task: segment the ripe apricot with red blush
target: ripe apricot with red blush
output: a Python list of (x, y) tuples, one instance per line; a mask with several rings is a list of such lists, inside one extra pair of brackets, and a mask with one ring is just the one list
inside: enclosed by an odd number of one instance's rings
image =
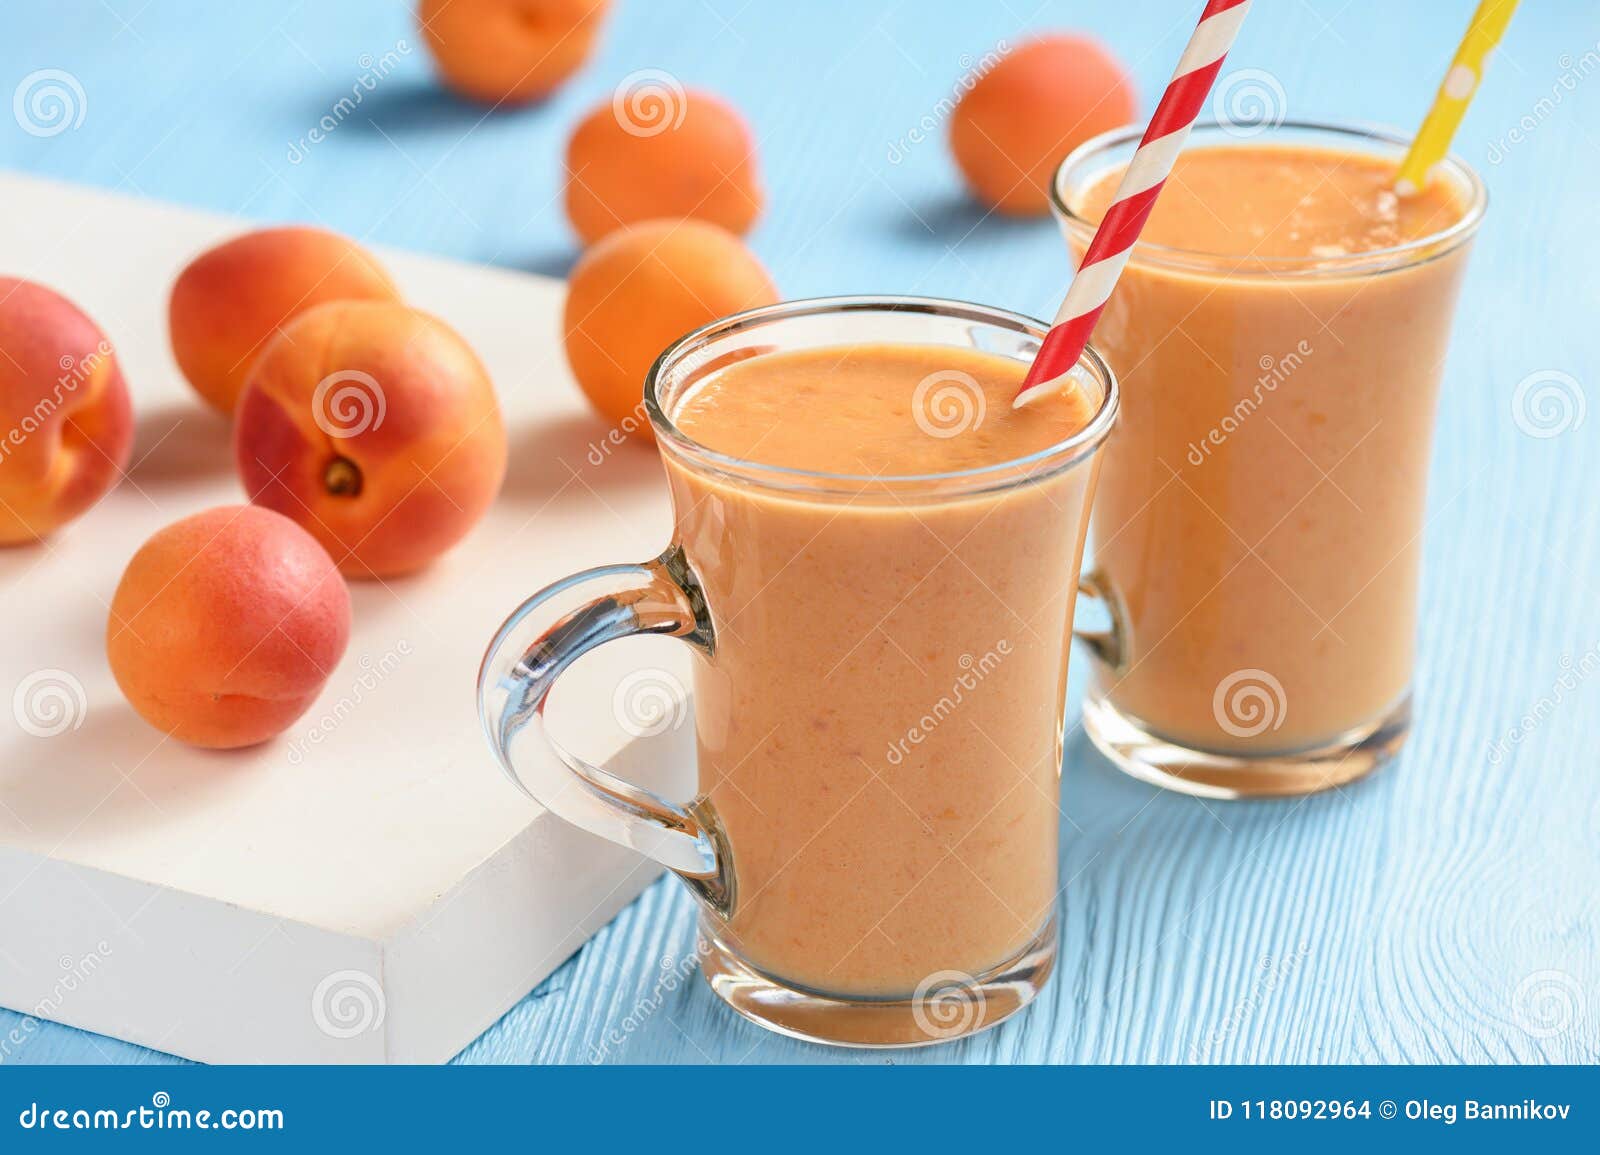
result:
[(254, 745), (282, 731), (309, 708), (346, 649), (352, 620), (348, 590), (324, 548), (286, 517), (255, 506), (224, 506), (189, 516), (157, 532), (133, 555), (114, 594), (107, 629), (107, 655), (116, 681), (133, 708), (155, 727), (187, 743), (216, 749)]
[(297, 317), (258, 357), (240, 400), (233, 436), (239, 475), (251, 500), (297, 521), (327, 549), (342, 572), (352, 577), (386, 577), (418, 570), (455, 544), (478, 522), (500, 489), (507, 462), (506, 432), (489, 374), (468, 344), (442, 320), (404, 305), (364, 301), (339, 301), (319, 306)]
[(114, 350), (102, 330), (72, 302), (42, 284), (0, 276), (0, 461), (0, 547), (39, 540), (92, 507), (118, 480), (131, 450), (134, 427), (129, 395)]
[(255, 358), (280, 329), (306, 310), (329, 301), (351, 299), (398, 301), (400, 295), (388, 274), (370, 253), (349, 239), (323, 229), (295, 226), (255, 230), (209, 249), (190, 262), (175, 281), (169, 301), (169, 328), (174, 355), (186, 378), (204, 400), (222, 413), (231, 413)]

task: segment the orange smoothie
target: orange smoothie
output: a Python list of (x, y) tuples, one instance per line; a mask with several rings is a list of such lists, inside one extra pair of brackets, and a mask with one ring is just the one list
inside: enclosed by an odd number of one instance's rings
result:
[[(1470, 234), (1427, 243), (1464, 219), (1470, 191), (1464, 182), (1440, 179), (1409, 200), (1390, 192), (1395, 164), (1387, 158), (1328, 146), (1196, 143), (1180, 157), (1093, 338), (1124, 384), (1123, 420), (1103, 462), (1093, 541), (1096, 572), (1120, 621), (1120, 654), (1098, 670), (1088, 712), (1099, 698), (1149, 734), (1186, 748), (1229, 755), (1272, 756), (1317, 748), (1404, 713), (1411, 679), (1425, 490), (1437, 393)], [(1119, 168), (1067, 196), (1078, 222), (1068, 233), (1079, 252), (1113, 194)], [(1354, 763), (1331, 773), (1354, 776)]]
[(806, 489), (741, 484), (664, 454), (677, 512), (677, 539), (695, 571), (714, 630), (711, 656), (696, 663), (695, 698), (702, 789), (725, 836), (736, 884), (730, 917), (713, 932), (754, 967), (787, 985), (838, 997), (910, 997), (932, 974), (955, 971), (981, 977), (1024, 951), (1049, 923), (1057, 890), (1058, 797), (1068, 634), (1093, 466), (1085, 463), (953, 494), (883, 488), (888, 479), (983, 468), (1048, 450), (1085, 427), (1101, 399), (1066, 395), (1019, 412), (1009, 406), (1026, 368), (1021, 361), (968, 348), (937, 345), (862, 344), (766, 353), (716, 369), (675, 405), (670, 418), (683, 434), (711, 450), (766, 465), (851, 476)]

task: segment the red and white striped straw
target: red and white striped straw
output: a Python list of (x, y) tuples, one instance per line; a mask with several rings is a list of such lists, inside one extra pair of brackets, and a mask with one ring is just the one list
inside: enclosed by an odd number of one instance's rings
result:
[(1209, 0), (1121, 181), (1115, 196), (1088, 247), (1076, 276), (1013, 404), (1018, 408), (1062, 385), (1077, 364), (1093, 328), (1129, 258), (1130, 252), (1183, 146), (1243, 22), (1250, 0)]

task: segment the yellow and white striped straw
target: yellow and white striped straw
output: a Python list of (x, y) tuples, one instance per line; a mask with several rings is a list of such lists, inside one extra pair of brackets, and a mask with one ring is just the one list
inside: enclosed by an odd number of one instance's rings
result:
[(1443, 160), (1471, 99), (1480, 84), (1488, 56), (1504, 35), (1519, 0), (1481, 0), (1432, 105), (1397, 173), (1394, 190), (1401, 196), (1411, 196), (1425, 186), (1435, 165)]

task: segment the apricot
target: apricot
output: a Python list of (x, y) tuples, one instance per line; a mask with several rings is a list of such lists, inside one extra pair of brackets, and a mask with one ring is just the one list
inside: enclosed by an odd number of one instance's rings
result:
[(349, 591), (325, 550), (294, 522), (269, 510), (251, 506), (223, 506), (192, 515), (158, 531), (132, 556), (113, 597), (106, 635), (110, 667), (126, 699), (145, 720), (182, 741), (203, 747), (228, 748), (257, 744), (282, 731), (309, 708), (347, 647), (351, 622)]
[(88, 510), (116, 483), (127, 461), (133, 440), (133, 419), (129, 396), (113, 347), (96, 324), (70, 301), (42, 284), (0, 276), (0, 430), (0, 546), (35, 541)]
[(319, 306), (298, 316), (268, 345), (253, 367), (236, 414), (234, 441), (237, 465), (249, 499), (296, 520), (328, 550), (343, 573), (357, 577), (385, 577), (420, 569), (458, 541), (477, 523), (498, 492), (506, 469), (507, 441), (499, 407), (488, 373), (466, 342), (444, 322), (405, 305), (343, 300)]
[(564, 204), (573, 228), (586, 245), (622, 226), (656, 218), (689, 217), (709, 221), (739, 235), (747, 232), (761, 211), (763, 199), (757, 176), (756, 148), (744, 120), (732, 107), (710, 93), (683, 89), (671, 75), (657, 72), (636, 73), (581, 121), (567, 144)]
[(588, 60), (591, 55), (610, 0), (422, 0), (417, 10), (421, 32), (445, 84), (467, 98), (491, 104), (528, 102), (547, 96)]
[(622, 431), (649, 441), (653, 436), (640, 407), (647, 370), (666, 347), (682, 335), (727, 314), (777, 301), (778, 293), (766, 270), (738, 238), (716, 225), (694, 220), (649, 221), (616, 231), (586, 252), (571, 272), (564, 310), (565, 351), (574, 376), (595, 409)]
[(388, 274), (369, 253), (349, 239), (321, 229), (295, 226), (255, 230), (207, 250), (188, 264), (174, 283), (169, 303), (169, 327), (173, 350), (181, 371), (204, 400), (223, 413), (232, 413), (253, 359), (282, 327), (307, 309), (325, 302), (346, 299), (397, 301), (400, 295)]
[(1128, 123), (1135, 117), (1136, 99), (1131, 82), (1118, 62), (1098, 42), (1083, 36), (1059, 34), (1034, 39), (1014, 49), (978, 79), (960, 98), (950, 120), (950, 144), (955, 160), (976, 199), (1006, 215), (1036, 215), (1048, 212), (1048, 190), (1055, 168), (1068, 153), (1093, 136)]

